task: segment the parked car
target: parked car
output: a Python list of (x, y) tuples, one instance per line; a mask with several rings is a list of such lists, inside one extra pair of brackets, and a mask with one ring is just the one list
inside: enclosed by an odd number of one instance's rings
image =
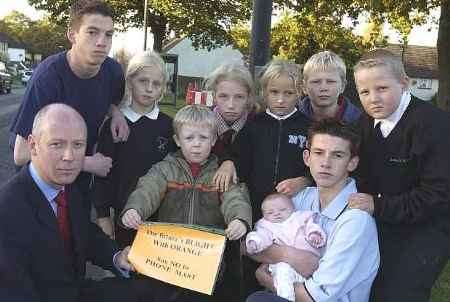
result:
[(5, 63), (1, 62), (0, 63), (0, 93), (9, 93), (11, 92), (12, 78), (11, 74), (8, 73), (6, 67)]
[(32, 75), (33, 71), (31, 70), (26, 70), (28, 71), (24, 71), (22, 76), (21, 79), (23, 85), (26, 86), (28, 82)]

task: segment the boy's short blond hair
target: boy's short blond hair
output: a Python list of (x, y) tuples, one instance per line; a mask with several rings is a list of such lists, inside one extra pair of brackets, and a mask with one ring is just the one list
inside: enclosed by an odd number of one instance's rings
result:
[(400, 80), (407, 78), (407, 76), (401, 57), (396, 55), (389, 51), (385, 49), (375, 49), (370, 51), (363, 55), (356, 65), (354, 67), (354, 73), (356, 74), (359, 70), (364, 69), (368, 69), (381, 66), (386, 67), (390, 70), (395, 77)]
[(214, 95), (216, 92), (217, 86), (220, 82), (225, 81), (236, 81), (246, 89), (248, 94), (248, 100), (247, 105), (250, 110), (254, 105), (255, 99), (255, 95), (254, 82), (249, 70), (244, 65), (235, 63), (229, 64), (222, 64), (211, 73), (208, 77), (205, 82), (205, 89), (213, 91)]
[(278, 59), (274, 59), (267, 64), (264, 68), (261, 75), (260, 79), (260, 83), (262, 91), (264, 97), (264, 92), (267, 87), (269, 81), (277, 78), (282, 75), (286, 75), (293, 80), (296, 91), (299, 96), (301, 93), (301, 85), (302, 79), (300, 69), (298, 65), (293, 62), (286, 60)]
[(192, 125), (198, 125), (204, 127), (205, 125), (211, 129), (213, 135), (213, 139), (217, 137), (217, 119), (215, 113), (207, 107), (203, 105), (187, 105), (179, 110), (176, 114), (173, 120), (173, 125), (174, 133), (178, 136), (181, 130), (182, 126), (187, 124)]
[(305, 64), (303, 68), (303, 80), (305, 84), (311, 75), (311, 74), (316, 72), (320, 72), (335, 71), (338, 73), (342, 83), (342, 88), (344, 88), (346, 83), (346, 66), (344, 60), (335, 53), (331, 51), (326, 50), (315, 54), (310, 57)]
[(162, 96), (165, 93), (168, 80), (168, 76), (165, 63), (164, 61), (158, 53), (153, 51), (144, 51), (139, 53), (138, 53), (132, 57), (128, 63), (128, 67), (127, 68), (125, 77), (127, 90), (129, 90), (129, 83), (130, 79), (134, 77), (137, 73), (145, 67), (156, 67), (161, 72), (162, 76)]

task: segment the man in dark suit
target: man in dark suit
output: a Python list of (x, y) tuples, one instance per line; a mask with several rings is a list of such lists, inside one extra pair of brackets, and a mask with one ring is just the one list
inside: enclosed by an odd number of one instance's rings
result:
[(87, 133), (86, 125), (80, 114), (72, 108), (63, 104), (51, 104), (41, 109), (35, 117), (31, 134), (28, 139), (31, 156), (31, 163), (23, 167), (19, 173), (0, 189), (0, 301), (17, 302), (43, 301), (47, 302), (60, 301), (70, 302), (81, 301), (137, 301), (137, 293), (133, 280), (113, 278), (96, 282), (85, 278), (85, 266), (87, 260), (126, 277), (131, 267), (127, 260), (129, 247), (120, 252), (113, 242), (93, 223), (89, 219), (89, 206), (82, 203), (82, 197), (72, 184), (81, 170), (85, 156)]

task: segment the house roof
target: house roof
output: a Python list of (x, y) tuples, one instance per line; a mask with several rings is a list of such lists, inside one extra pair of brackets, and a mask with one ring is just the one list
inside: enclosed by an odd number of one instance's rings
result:
[(162, 48), (162, 52), (165, 53), (169, 51), (173, 48), (179, 43), (185, 39), (184, 37), (180, 37), (178, 38), (174, 38), (169, 40)]
[(12, 48), (27, 49), (27, 46), (23, 43), (16, 40), (12, 38), (7, 34), (2, 32), (0, 32), (0, 42), (7, 42), (8, 44), (8, 48)]
[[(432, 47), (413, 45), (408, 45), (405, 52), (404, 57), (404, 63), (406, 71), (409, 77), (415, 78), (419, 78), (438, 79), (438, 56), (436, 47)], [(398, 44), (390, 44), (385, 48), (397, 55), (400, 56), (402, 55), (402, 45)]]
[(1, 32), (0, 33), (0, 42), (9, 42), (9, 38), (5, 33)]

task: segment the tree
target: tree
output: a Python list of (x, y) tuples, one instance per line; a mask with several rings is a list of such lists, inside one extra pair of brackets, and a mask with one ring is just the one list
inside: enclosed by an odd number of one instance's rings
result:
[(387, 0), (380, 1), (368, 0), (347, 0), (329, 1), (321, 0), (317, 1), (297, 0), (275, 0), (279, 5), (283, 5), (299, 12), (309, 12), (319, 16), (334, 16), (338, 18), (343, 18), (343, 16), (348, 16), (356, 22), (358, 16), (363, 12), (368, 12), (373, 19), (381, 21), (389, 21), (398, 30), (403, 37), (403, 44), (407, 44), (406, 36), (414, 25), (421, 24), (433, 9), (440, 8), (441, 14), (439, 20), (439, 25), (437, 47), (438, 54), (439, 76), (439, 86), (437, 106), (445, 110), (450, 111), (450, 52), (448, 51), (450, 42), (450, 7), (449, 0), (421, 0), (409, 1)]
[[(195, 47), (203, 46), (209, 49), (224, 44), (230, 44), (232, 40), (229, 31), (232, 25), (250, 19), (251, 0), (210, 0), (206, 1), (196, 0), (148, 0), (148, 25), (154, 37), (154, 50), (161, 51), (163, 43), (167, 38), (170, 32), (174, 32), (177, 36), (187, 36), (191, 38)], [(143, 27), (144, 8), (142, 0), (109, 0), (108, 2), (113, 10), (115, 18), (124, 30), (129, 27)], [(71, 0), (29, 0), (29, 3), (37, 8), (48, 11), (53, 19), (64, 25), (67, 20)]]
[(13, 11), (2, 19), (0, 23), (0, 31), (4, 32), (9, 36), (16, 41), (26, 45), (28, 51), (32, 53), (38, 53), (46, 57), (63, 49), (67, 49), (69, 47), (69, 43), (66, 37), (66, 29), (63, 27), (53, 23), (47, 18), (37, 21), (33, 21), (25, 15), (16, 11)]
[[(333, 17), (322, 17), (318, 19), (313, 14), (292, 12), (285, 11), (282, 15), (279, 21), (273, 26), (271, 36), (271, 43), (272, 55), (283, 58), (294, 60), (298, 63), (303, 63), (313, 54), (321, 50), (327, 49), (335, 52), (342, 56), (349, 65), (355, 63), (362, 51), (368, 48), (372, 45), (373, 41), (371, 40), (364, 42), (363, 38), (355, 35), (348, 29), (343, 27), (340, 20)], [(231, 34), (234, 39), (234, 46), (240, 50), (245, 54), (248, 54), (250, 34), (250, 29), (248, 25), (240, 24), (232, 29)]]
[(446, 110), (450, 111), (450, 52), (448, 51), (450, 46), (450, 4), (448, 0), (444, 0), (441, 4), (441, 13), (439, 21), (438, 42), (437, 40), (438, 55), (439, 77), (439, 88), (437, 98), (437, 106)]

